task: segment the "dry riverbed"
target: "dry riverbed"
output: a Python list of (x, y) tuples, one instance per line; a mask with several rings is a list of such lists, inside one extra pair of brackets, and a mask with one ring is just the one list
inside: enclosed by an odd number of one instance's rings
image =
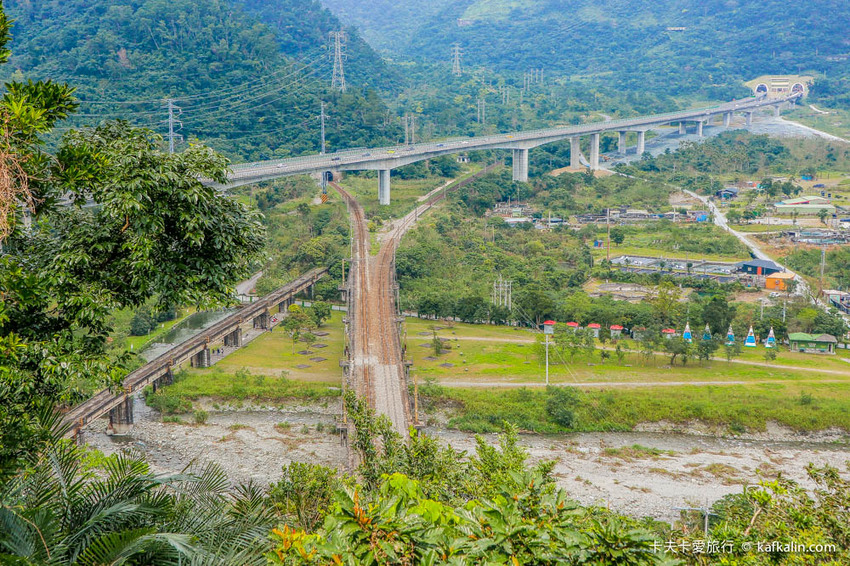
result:
[[(776, 426), (765, 432), (733, 438), (719, 438), (697, 425), (684, 428), (659, 422), (633, 433), (586, 433), (556, 436), (522, 435), (521, 442), (529, 450), (531, 461), (556, 460), (555, 473), (559, 483), (580, 503), (603, 505), (627, 514), (670, 520), (677, 514), (672, 507), (700, 506), (779, 473), (810, 488), (804, 469), (808, 463), (833, 465), (847, 474), (846, 462), (850, 461), (850, 438), (838, 430), (804, 436)], [(235, 482), (254, 481), (265, 485), (278, 479), (283, 466), (292, 461), (305, 461), (338, 467), (345, 466), (345, 451), (333, 429), (338, 399), (325, 403), (279, 407), (225, 408), (214, 409), (211, 403), (201, 403), (211, 413), (205, 425), (162, 423), (158, 415), (136, 400), (136, 424), (131, 436), (107, 438), (100, 423), (86, 433), (88, 444), (108, 454), (128, 447), (143, 453), (157, 472), (178, 472), (192, 462), (218, 462)], [(461, 450), (474, 450), (474, 435), (442, 428), (429, 428), (426, 432)], [(497, 435), (484, 435), (489, 442), (497, 442)], [(191, 423), (190, 414), (183, 419)]]

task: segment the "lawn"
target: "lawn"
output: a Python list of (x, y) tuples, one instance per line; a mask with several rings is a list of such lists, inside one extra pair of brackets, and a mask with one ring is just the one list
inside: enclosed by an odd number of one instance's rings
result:
[(631, 430), (639, 423), (660, 421), (683, 424), (696, 420), (734, 434), (747, 430), (764, 431), (768, 422), (774, 421), (796, 430), (811, 431), (837, 427), (850, 431), (850, 383), (803, 384), (792, 383), (662, 388), (576, 391), (571, 405), (575, 415), (574, 425), (568, 429), (555, 423), (546, 408), (546, 401), (552, 394), (543, 389), (490, 390), (423, 387), (423, 404), (432, 410), (440, 407), (449, 411), (449, 426), (476, 432), (491, 432), (499, 429), (502, 422), (510, 422), (525, 430), (541, 432)]
[[(412, 370), (422, 381), (431, 378), (444, 384), (501, 382), (539, 384), (543, 382), (545, 369), (534, 341), (536, 336), (527, 329), (503, 326), (475, 325), (456, 323), (449, 327), (446, 323), (409, 318), (406, 323), (408, 355), (414, 362)], [(790, 352), (781, 348), (772, 368), (715, 359), (704, 364), (692, 359), (685, 367), (678, 360), (675, 366), (668, 368), (669, 358), (661, 353), (648, 359), (637, 353), (638, 345), (628, 339), (621, 344), (634, 352), (625, 354), (621, 363), (612, 351), (611, 358), (603, 364), (599, 348), (593, 354), (579, 353), (571, 360), (568, 354), (562, 355), (550, 346), (550, 379), (551, 383), (711, 381), (794, 380), (850, 380), (850, 363), (841, 360), (839, 356), (820, 356)], [(765, 364), (764, 349), (745, 349), (736, 360)], [(432, 328), (439, 327), (438, 336), (445, 339), (449, 349), (438, 356), (434, 356)], [(826, 370), (837, 373), (813, 372), (798, 368)], [(718, 351), (717, 356), (722, 357), (724, 352)]]
[[(254, 375), (278, 376), (285, 370), (289, 379), (304, 382), (319, 382), (339, 386), (342, 374), (339, 364), (344, 348), (342, 313), (334, 310), (332, 316), (319, 330), (330, 333), (319, 338), (309, 351), (306, 343), (300, 342), (294, 347), (291, 338), (280, 326), (259, 336), (245, 346), (221, 360), (212, 368), (193, 368), (186, 370), (191, 375), (206, 375), (218, 371), (233, 373), (241, 369), (245, 369)], [(326, 344), (325, 348), (316, 348), (317, 344)], [(326, 358), (320, 362), (309, 358)], [(312, 352), (308, 354), (298, 353), (305, 351)], [(298, 365), (307, 366), (299, 369)]]

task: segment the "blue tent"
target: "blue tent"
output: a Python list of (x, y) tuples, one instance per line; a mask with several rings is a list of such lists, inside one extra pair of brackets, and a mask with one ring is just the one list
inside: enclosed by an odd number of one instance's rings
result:
[(776, 341), (774, 333), (773, 327), (771, 327), (769, 333), (765, 342), (765, 347), (768, 348), (772, 348), (776, 346)]
[(689, 322), (686, 322), (686, 325), (683, 334), (683, 340), (686, 342), (691, 343), (692, 341), (692, 334), (689, 326)]
[(744, 347), (756, 347), (757, 345), (752, 326), (749, 329), (748, 334), (745, 340)]
[(712, 336), (710, 328), (708, 324), (706, 324), (702, 338), (705, 341), (710, 341), (712, 338)]
[(726, 342), (729, 346), (735, 342), (735, 338), (733, 330), (731, 325), (731, 323), (727, 332)]

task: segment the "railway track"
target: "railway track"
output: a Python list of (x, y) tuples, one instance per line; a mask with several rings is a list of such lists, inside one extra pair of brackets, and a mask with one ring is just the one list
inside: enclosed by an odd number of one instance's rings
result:
[(345, 201), (350, 212), (352, 231), (352, 265), (350, 277), (351, 304), (354, 310), (349, 315), (352, 324), (351, 341), (351, 372), (352, 386), (359, 396), (366, 399), (370, 407), (389, 418), (395, 430), (405, 438), (408, 434), (408, 428), (411, 423), (403, 357), (397, 327), (397, 312), (393, 287), (394, 277), (394, 246), (391, 250), (384, 246), (375, 257), (370, 254), (370, 237), (363, 208), (352, 195), (336, 183), (330, 184)]
[(396, 301), (395, 284), (395, 254), (403, 236), (415, 223), (420, 216), (445, 197), (447, 193), (458, 189), (501, 164), (493, 164), (472, 176), (432, 193), (412, 211), (394, 223), (376, 255), (370, 255), (370, 237), (363, 208), (354, 197), (337, 183), (331, 183), (331, 187), (343, 198), (349, 208), (352, 231), (352, 261), (349, 281), (351, 310), (349, 316), (352, 326), (350, 341), (350, 353), (351, 385), (359, 397), (366, 399), (370, 407), (389, 418), (397, 432), (406, 438), (412, 421)]

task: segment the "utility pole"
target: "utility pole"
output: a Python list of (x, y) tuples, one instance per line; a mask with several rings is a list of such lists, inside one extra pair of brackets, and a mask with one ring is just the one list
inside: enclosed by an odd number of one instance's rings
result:
[(478, 115), (477, 120), (479, 124), (486, 125), (486, 101), (482, 99), (478, 99), (477, 102)]
[(182, 112), (182, 110), (174, 104), (176, 100), (168, 98), (170, 99), (166, 99), (166, 106), (168, 113), (168, 129), (169, 153), (173, 154), (174, 150), (175, 138), (182, 142), (182, 135), (175, 132), (175, 125), (178, 132), (182, 127), (182, 121), (175, 119), (175, 110), (178, 117)]
[(606, 227), (607, 231), (606, 252), (606, 260), (610, 262), (610, 207), (606, 207)]
[(346, 85), (343, 62), (345, 57), (344, 50), (347, 39), (347, 35), (345, 31), (330, 32), (330, 39), (333, 43), (334, 59), (332, 81), (332, 88), (337, 88), (341, 92), (345, 93), (347, 89)]
[(455, 43), (452, 47), (452, 74), (455, 76), (461, 76), (462, 74), (461, 58), (462, 54), (462, 50), (459, 44)]
[(325, 120), (326, 116), (325, 111), (325, 104), (323, 101), (321, 104), (321, 112), (320, 116), (321, 126), (321, 154), (325, 155), (326, 151), (325, 128)]
[(825, 253), (826, 249), (825, 246), (821, 246), (821, 251), (822, 251), (821, 255), (820, 276), (820, 294), (822, 294), (824, 285), (824, 281), (825, 259)]

